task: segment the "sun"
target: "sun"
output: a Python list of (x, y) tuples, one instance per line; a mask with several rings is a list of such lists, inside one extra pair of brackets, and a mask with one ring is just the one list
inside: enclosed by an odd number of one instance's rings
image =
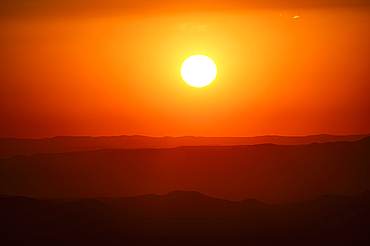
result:
[(188, 56), (182, 64), (180, 71), (182, 79), (189, 85), (195, 87), (204, 87), (208, 85), (213, 82), (217, 75), (217, 67), (215, 62), (209, 57), (205, 55), (199, 54)]

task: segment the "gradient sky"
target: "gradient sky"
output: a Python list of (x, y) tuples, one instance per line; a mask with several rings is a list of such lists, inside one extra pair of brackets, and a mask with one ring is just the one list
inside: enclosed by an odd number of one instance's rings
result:
[[(147, 0), (129, 1), (63, 1), (41, 0), (31, 1), (21, 0), (17, 1), (1, 1), (0, 9), (0, 137), (40, 138), (61, 135), (109, 135), (136, 134), (152, 136), (248, 136), (272, 134), (285, 135), (302, 135), (326, 133), (335, 134), (370, 133), (370, 2), (365, 0), (281, 1), (266, 0), (260, 1), (181, 1), (151, 1)], [(182, 61), (188, 56), (197, 53), (207, 54), (214, 59), (219, 69), (217, 79), (210, 85), (201, 89), (190, 87), (182, 81), (179, 71)]]

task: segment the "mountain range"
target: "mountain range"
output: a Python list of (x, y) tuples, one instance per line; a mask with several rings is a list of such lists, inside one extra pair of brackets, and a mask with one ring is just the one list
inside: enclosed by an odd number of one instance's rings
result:
[(17, 155), (10, 158), (0, 160), (0, 194), (24, 196), (40, 198), (56, 198), (127, 197), (148, 194), (165, 194), (173, 190), (195, 190), (207, 195), (214, 197), (232, 200), (243, 200), (249, 198), (254, 198), (266, 203), (284, 203), (308, 200), (324, 194), (334, 194), (355, 195), (370, 189), (370, 136), (360, 140), (347, 142), (314, 143), (303, 145), (286, 145), (266, 144), (238, 146), (188, 146), (172, 148), (134, 149), (112, 149), (72, 152), (68, 153), (52, 153), (36, 154), (29, 156)]
[(362, 139), (370, 134), (348, 135), (336, 135), (320, 134), (322, 135), (298, 136), (271, 136), (241, 137), (196, 137), (192, 136), (176, 137), (152, 137), (135, 135), (133, 136), (122, 136), (98, 137), (80, 136), (82, 137), (68, 136), (60, 136), (51, 138), (35, 139), (28, 139), (6, 138), (0, 139), (0, 159), (8, 158), (15, 155), (31, 155), (39, 153), (59, 153), (105, 149), (129, 149), (152, 148), (171, 148), (183, 146), (220, 146), (243, 145), (251, 145), (269, 143), (284, 145), (298, 145), (303, 144), (332, 142), (343, 141), (353, 141)]
[(147, 195), (124, 198), (81, 199), (71, 202), (64, 202), (52, 200), (43, 200), (24, 197), (0, 196), (0, 234), (3, 245), (196, 245), (331, 245), (369, 245), (370, 237), (368, 233), (370, 229), (370, 190), (354, 196), (334, 195), (323, 195), (311, 200), (301, 202), (285, 204), (267, 204), (251, 199), (235, 202), (206, 196), (198, 192), (173, 191), (165, 195)]

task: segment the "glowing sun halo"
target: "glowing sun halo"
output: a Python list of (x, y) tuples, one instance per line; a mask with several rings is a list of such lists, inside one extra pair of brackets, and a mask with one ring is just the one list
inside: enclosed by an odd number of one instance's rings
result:
[(217, 74), (217, 67), (214, 61), (209, 57), (205, 55), (198, 54), (190, 56), (182, 63), (180, 73), (181, 71), (181, 76), (186, 83), (191, 86), (196, 87), (204, 87), (210, 84), (215, 78)]

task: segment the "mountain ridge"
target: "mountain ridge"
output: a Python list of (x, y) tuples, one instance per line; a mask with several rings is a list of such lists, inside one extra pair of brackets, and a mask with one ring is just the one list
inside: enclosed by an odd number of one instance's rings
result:
[(65, 153), (79, 151), (84, 151), (104, 149), (129, 149), (152, 148), (172, 148), (182, 146), (223, 146), (246, 145), (250, 145), (270, 143), (282, 145), (293, 145), (329, 142), (346, 141), (354, 141), (359, 140), (370, 135), (370, 134), (346, 135), (341, 135), (319, 134), (320, 135), (296, 136), (283, 136), (271, 135), (248, 137), (198, 137), (194, 136), (172, 137), (167, 136), (163, 137), (153, 137), (137, 135), (107, 136), (96, 137), (84, 136), (58, 136), (50, 138), (34, 139), (4, 138), (0, 139), (0, 159), (5, 159), (15, 155), (29, 155), (41, 153)]
[(157, 194), (166, 194), (172, 190), (195, 190), (213, 197), (237, 201), (252, 197), (266, 203), (282, 203), (312, 199), (322, 194), (333, 193), (352, 195), (370, 189), (370, 136), (359, 141), (326, 143), (305, 145), (255, 145), (219, 147), (186, 147), (162, 149), (136, 149), (102, 150), (83, 152), (40, 154), (29, 156), (18, 156), (0, 160), (0, 193), (7, 195), (21, 195), (33, 197), (57, 198), (70, 197), (125, 197), (152, 193)]
[[(166, 195), (156, 196), (163, 201), (160, 208), (139, 199), (128, 201), (124, 204), (112, 204), (112, 201), (104, 202), (97, 199), (83, 199), (73, 202), (57, 202), (48, 200), (44, 201), (26, 197), (0, 197), (0, 222), (2, 242), (6, 245), (139, 245), (155, 244), (160, 245), (228, 245), (308, 245), (367, 245), (370, 241), (368, 235), (370, 214), (369, 210), (370, 202), (370, 190), (354, 196), (346, 196), (344, 200), (342, 195), (324, 195), (337, 198), (334, 203), (316, 199), (297, 203), (283, 204), (261, 204), (254, 206), (246, 206), (237, 202), (230, 202), (220, 206), (219, 199), (210, 200), (203, 194), (202, 198), (213, 202), (204, 206), (204, 202), (194, 200), (196, 206), (182, 206), (167, 199)], [(196, 194), (190, 191), (182, 191), (175, 194), (181, 196), (183, 202)]]

